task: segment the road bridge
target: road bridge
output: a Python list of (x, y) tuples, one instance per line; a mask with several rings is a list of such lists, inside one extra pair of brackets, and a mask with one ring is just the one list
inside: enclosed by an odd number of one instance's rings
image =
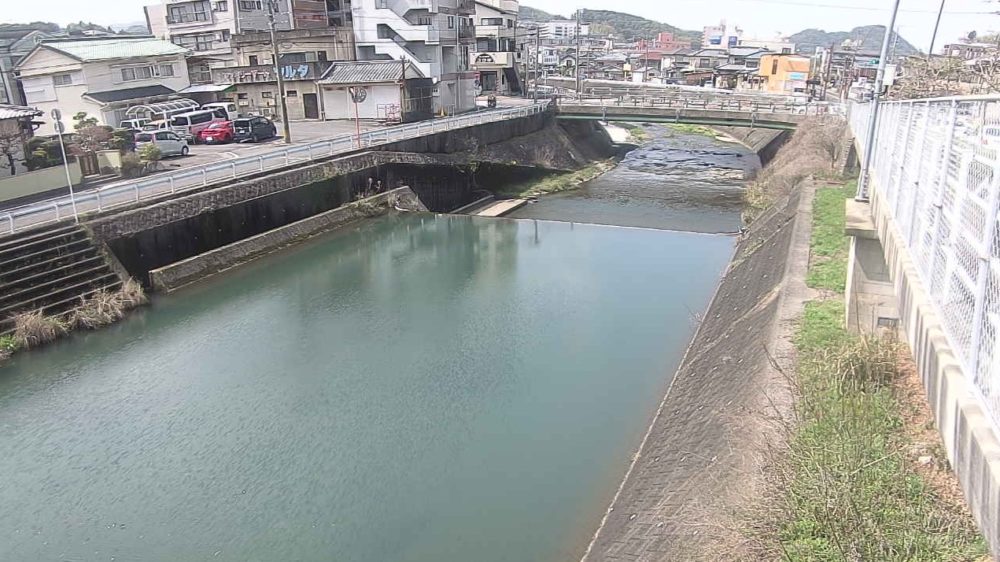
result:
[(595, 120), (607, 122), (644, 122), (747, 127), (786, 130), (794, 130), (800, 122), (808, 116), (828, 112), (827, 106), (784, 107), (780, 106), (754, 106), (748, 103), (742, 107), (716, 108), (706, 107), (682, 107), (668, 103), (660, 104), (653, 100), (638, 100), (634, 103), (600, 103), (604, 100), (560, 100), (558, 107), (558, 118), (564, 120)]

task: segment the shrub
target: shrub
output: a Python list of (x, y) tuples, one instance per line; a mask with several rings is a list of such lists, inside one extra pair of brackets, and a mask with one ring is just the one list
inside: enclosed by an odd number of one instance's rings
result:
[(18, 347), (28, 349), (54, 340), (66, 333), (68, 327), (59, 318), (45, 316), (40, 309), (33, 312), (25, 312), (18, 314), (14, 317), (15, 324), (14, 337), (15, 342)]
[(121, 160), (121, 176), (128, 178), (136, 178), (145, 174), (145, 165), (141, 160), (138, 154), (131, 154), (124, 155)]
[(81, 304), (70, 314), (69, 323), (73, 328), (95, 329), (112, 323), (123, 318), (126, 312), (131, 309), (146, 303), (147, 299), (142, 286), (133, 279), (129, 279), (117, 290), (113, 291), (101, 290), (81, 300)]
[(135, 150), (134, 131), (127, 129), (118, 129), (114, 130), (108, 143), (109, 147), (124, 152), (131, 152)]
[(4, 361), (12, 355), (16, 351), (18, 346), (14, 336), (10, 335), (0, 337), (0, 362)]

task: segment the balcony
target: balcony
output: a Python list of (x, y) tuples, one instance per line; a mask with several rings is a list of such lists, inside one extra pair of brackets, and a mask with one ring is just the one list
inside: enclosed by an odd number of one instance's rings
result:
[(195, 13), (186, 13), (167, 15), (166, 18), (166, 23), (169, 25), (178, 25), (198, 23), (209, 23), (213, 21), (211, 14), (202, 12)]
[(515, 29), (504, 25), (475, 25), (475, 31), (476, 37), (483, 38), (511, 38), (515, 36)]
[[(271, 65), (252, 65), (239, 67), (217, 68), (212, 69), (212, 81), (217, 84), (238, 84), (271, 83), (276, 82), (275, 68)], [(332, 62), (303, 62), (282, 64), (279, 69), (284, 80), (295, 81), (303, 80), (312, 81), (320, 78), (325, 71), (331, 66)]]

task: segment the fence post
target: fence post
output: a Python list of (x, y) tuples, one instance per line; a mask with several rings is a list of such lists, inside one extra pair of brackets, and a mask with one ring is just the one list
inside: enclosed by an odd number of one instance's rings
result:
[(96, 197), (97, 201), (97, 208), (99, 212), (103, 210), (101, 196), (102, 189), (96, 189), (95, 192)]
[(916, 220), (916, 213), (921, 193), (922, 187), (920, 171), (922, 167), (924, 151), (926, 145), (927, 133), (929, 127), (931, 107), (930, 102), (926, 102), (923, 117), (923, 122), (920, 127), (919, 142), (919, 149), (916, 156), (917, 157), (916, 168), (917, 172), (916, 179), (912, 184), (912, 199), (908, 218), (909, 222), (907, 226), (907, 243), (912, 249), (914, 238), (914, 227)]
[(171, 194), (174, 194), (176, 191), (175, 178), (171, 175), (172, 176), (168, 176), (168, 179), (170, 187)]
[(135, 202), (137, 203), (140, 201), (138, 183), (134, 183), (136, 184), (133, 184), (133, 188), (135, 196)]
[(977, 250), (978, 256), (978, 274), (976, 282), (972, 330), (972, 337), (970, 341), (970, 355), (969, 364), (972, 370), (970, 374), (977, 387), (982, 390), (979, 374), (979, 366), (983, 335), (983, 325), (985, 321), (988, 282), (990, 275), (990, 263), (993, 247), (996, 241), (998, 210), (1000, 203), (1000, 166), (995, 165), (993, 169), (993, 180), (989, 190), (987, 216)]
[(61, 220), (61, 213), (59, 207), (58, 202), (53, 204), (55, 211), (56, 217), (56, 221)]
[(208, 185), (207, 176), (207, 170), (204, 168), (201, 169), (203, 187)]
[(234, 161), (230, 163), (232, 170), (232, 178), (235, 179), (237, 178), (237, 173), (236, 162)]
[(935, 209), (932, 239), (930, 247), (931, 261), (928, 269), (930, 276), (928, 288), (932, 295), (937, 289), (934, 285), (934, 273), (937, 269), (938, 255), (937, 249), (940, 243), (942, 224), (941, 218), (943, 211), (945, 186), (948, 178), (948, 170), (953, 143), (957, 120), (957, 112), (958, 102), (953, 100), (951, 104), (948, 121), (948, 129), (942, 150), (942, 157), (938, 167), (940, 175), (936, 184), (935, 193), (932, 203)]
[(9, 223), (9, 233), (13, 234), (15, 231), (14, 221), (13, 217), (10, 213), (6, 213), (6, 217)]
[(264, 160), (263, 156), (259, 156), (258, 158), (259, 168), (259, 172), (263, 172), (265, 171), (264, 166)]

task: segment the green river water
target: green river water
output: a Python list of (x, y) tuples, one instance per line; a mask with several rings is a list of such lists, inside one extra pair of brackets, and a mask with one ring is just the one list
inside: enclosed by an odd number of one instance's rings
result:
[(731, 255), (732, 237), (544, 221), (409, 214), (370, 220), (164, 298), (110, 329), (75, 336), (44, 349), (16, 356), (0, 373), (0, 560), (241, 560), (420, 561), (558, 561), (578, 558), (615, 491)]

